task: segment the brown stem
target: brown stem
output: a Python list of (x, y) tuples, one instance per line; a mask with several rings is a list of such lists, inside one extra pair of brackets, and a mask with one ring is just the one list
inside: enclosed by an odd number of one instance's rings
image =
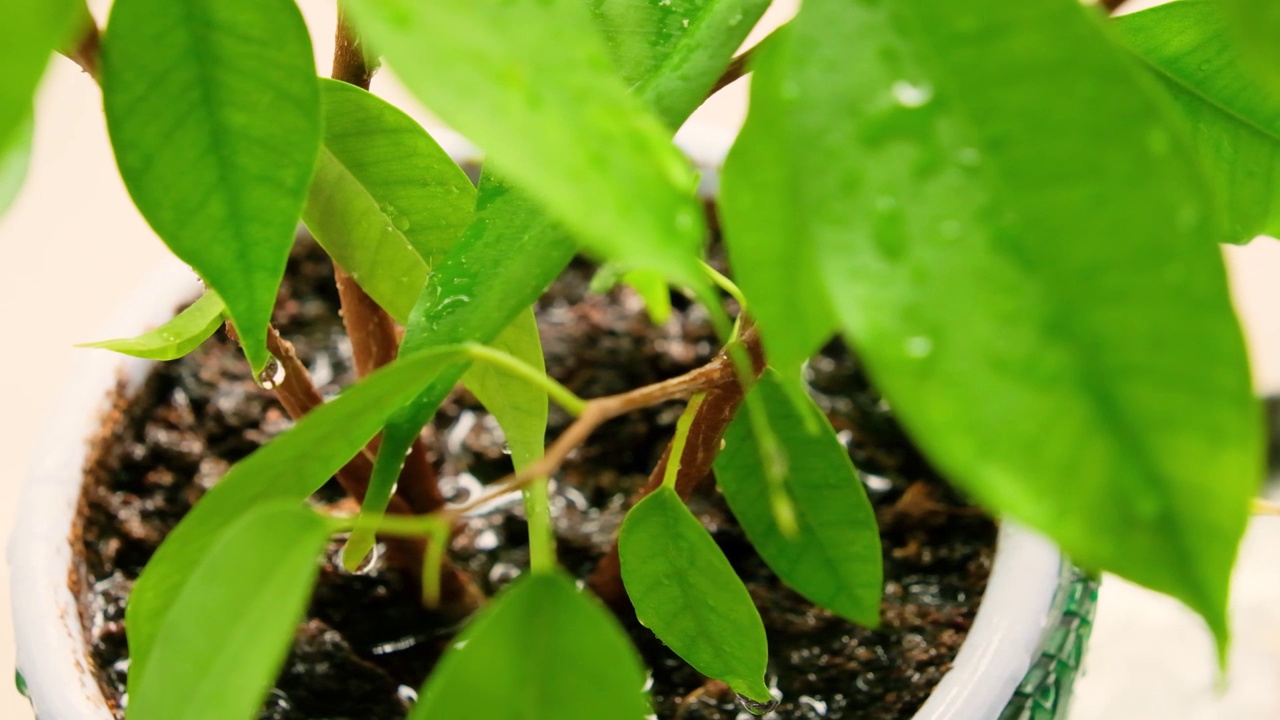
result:
[(93, 18), (86, 11), (82, 30), (73, 43), (58, 51), (80, 66), (84, 72), (91, 76), (95, 81), (100, 82), (100, 32)]
[(1126, 0), (1100, 0), (1099, 5), (1105, 9), (1109, 14), (1113, 14), (1124, 4)]
[(755, 46), (734, 57), (727, 68), (708, 93), (708, 98), (714, 95), (729, 85), (740, 79), (747, 73), (755, 48)]
[[(399, 332), (395, 322), (359, 285), (347, 271), (335, 262), (334, 271), (342, 309), (343, 322), (352, 345), (353, 357), (358, 377), (364, 377), (395, 359), (399, 344)], [(428, 513), (441, 509), (445, 502), (439, 487), (437, 472), (425, 443), (418, 437), (412, 446), (401, 473), (396, 491), (417, 513)], [(377, 63), (371, 63), (364, 52), (363, 43), (350, 24), (345, 12), (339, 8), (332, 74), (333, 78), (368, 90)]]
[[(713, 463), (719, 451), (723, 436), (745, 397), (745, 389), (741, 383), (734, 381), (721, 384), (709, 389), (690, 426), (687, 442), (677, 471), (675, 490), (686, 502), (710, 474)], [(588, 586), (622, 618), (634, 612), (622, 581), (617, 541), (608, 553), (602, 558), (587, 580)], [(646, 483), (631, 499), (631, 506), (661, 487), (666, 474), (672, 448), (670, 442)], [(755, 372), (762, 372), (765, 364), (761, 345), (755, 329), (751, 328), (744, 335), (743, 339), (750, 354)]]

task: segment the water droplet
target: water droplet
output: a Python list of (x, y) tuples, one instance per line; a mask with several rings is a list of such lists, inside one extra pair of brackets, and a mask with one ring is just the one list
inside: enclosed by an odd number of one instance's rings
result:
[(410, 707), (418, 702), (418, 694), (416, 690), (409, 686), (405, 685), (400, 685), (397, 689), (397, 695), (400, 700)]
[(371, 550), (354, 570), (352, 574), (363, 575), (370, 575), (377, 569), (381, 555), (381, 545), (375, 544)]
[(660, 0), (660, 1), (659, 5), (664, 6), (671, 6), (672, 2), (672, 0)]
[(397, 215), (392, 217), (392, 223), (397, 230), (404, 232), (408, 230), (411, 226), (411, 221), (405, 215)]
[(690, 23), (689, 19), (685, 18), (686, 19), (682, 19), (682, 25), (684, 28), (688, 28), (690, 24)]
[(914, 336), (906, 340), (904, 348), (908, 357), (919, 359), (926, 357), (932, 353), (933, 349), (933, 343), (932, 339), (926, 336)]
[(1203, 61), (1198, 66), (1199, 71), (1206, 71), (1210, 69), (1211, 63), (1207, 61)]
[(759, 716), (763, 716), (774, 710), (778, 706), (779, 702), (775, 697), (766, 702), (762, 702), (756, 701), (741, 694), (737, 694), (737, 700), (740, 706), (752, 715)]
[(264, 368), (257, 376), (257, 382), (263, 388), (269, 390), (273, 390), (285, 381), (286, 374), (283, 366), (277, 358), (272, 357)]
[(929, 103), (933, 97), (933, 89), (927, 84), (917, 84), (904, 80), (897, 80), (891, 87), (891, 93), (898, 104), (906, 108), (919, 108)]
[(675, 221), (675, 226), (678, 231), (687, 231), (694, 228), (695, 220), (692, 212), (686, 209), (680, 211), (677, 215)]
[(960, 149), (957, 153), (957, 161), (962, 165), (968, 167), (975, 167), (981, 164), (982, 160), (982, 154), (978, 149), (971, 147), (966, 147)]
[(730, 19), (728, 23), (731, 28), (739, 24), (743, 19), (743, 15), (740, 11), (739, 13), (737, 13)]

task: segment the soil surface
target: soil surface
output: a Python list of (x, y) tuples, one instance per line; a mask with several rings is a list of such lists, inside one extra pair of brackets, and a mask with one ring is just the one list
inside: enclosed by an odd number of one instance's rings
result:
[[(950, 491), (911, 446), (849, 352), (834, 344), (811, 363), (811, 387), (858, 465), (881, 522), (886, 578), (881, 627), (871, 631), (832, 616), (785, 588), (755, 554), (714, 489), (696, 495), (690, 503), (745, 581), (764, 618), (770, 642), (770, 683), (782, 701), (769, 718), (909, 719), (948, 669), (971, 624), (989, 574), (996, 527)], [(292, 424), (271, 394), (255, 385), (236, 346), (220, 332), (191, 356), (157, 366), (140, 390), (127, 399), (118, 394), (89, 460), (78, 535), (84, 554), (74, 583), (102, 689), (121, 717), (129, 663), (123, 612), (132, 583), (166, 534), (228, 467)], [(399, 574), (377, 564), (362, 575), (342, 571), (335, 540), (285, 668), (260, 717), (264, 720), (391, 720), (405, 717), (419, 686), (457, 628), (442, 627)], [(635, 296), (623, 288), (602, 296), (587, 293), (591, 266), (576, 262), (544, 297), (538, 308), (549, 373), (585, 398), (618, 392), (682, 373), (709, 360), (718, 346), (703, 311), (679, 301), (669, 323), (653, 327)], [(561, 560), (570, 571), (584, 577), (611, 543), (630, 496), (645, 480), (669, 439), (681, 406), (672, 403), (606, 424), (565, 466), (555, 485), (554, 505)], [(327, 394), (352, 380), (350, 347), (342, 334), (328, 261), (311, 244), (303, 242), (291, 261), (275, 321)], [(448, 401), (428, 432), (441, 457), (448, 492), (459, 502), (511, 469), (497, 424), (461, 391)], [(632, 619), (628, 628), (653, 672), (652, 694), (657, 717), (667, 720), (725, 720), (749, 717), (728, 688), (693, 671)], [(527, 527), (518, 501), (474, 519), (452, 544), (452, 556), (492, 594), (527, 567)], [(343, 502), (333, 482), (317, 495), (317, 502)], [(549, 435), (557, 436), (570, 418), (553, 410)]]

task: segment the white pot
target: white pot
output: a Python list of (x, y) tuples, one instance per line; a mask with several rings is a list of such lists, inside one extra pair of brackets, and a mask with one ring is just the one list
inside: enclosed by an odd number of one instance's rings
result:
[[(107, 398), (121, 376), (134, 388), (139, 387), (153, 363), (97, 350), (84, 350), (73, 365), (73, 372), (25, 480), (14, 532), (8, 547), (18, 668), (39, 720), (112, 720), (91, 668), (76, 602), (69, 585), (72, 557), (72, 527), (81, 494), (87, 442), (99, 429)], [(972, 627), (951, 669), (916, 716), (914, 720), (998, 720), (1041, 652), (1041, 645), (1060, 620), (1063, 592), (1069, 585), (1068, 566), (1053, 546), (1041, 538), (1006, 521), (1001, 528), (990, 581)], [(175, 262), (131, 298), (103, 331), (102, 337), (124, 337), (138, 334), (167, 321), (176, 305), (194, 298), (201, 288), (193, 273)], [(677, 138), (693, 158), (706, 167), (714, 167), (725, 154), (729, 139), (723, 132), (687, 127)], [(476, 158), (475, 150), (461, 138), (447, 134), (439, 139), (456, 157)], [(714, 174), (708, 174), (704, 189), (714, 189)]]

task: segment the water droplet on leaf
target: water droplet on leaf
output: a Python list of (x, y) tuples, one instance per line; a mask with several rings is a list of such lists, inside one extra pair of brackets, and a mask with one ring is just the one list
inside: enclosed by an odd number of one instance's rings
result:
[(905, 345), (905, 351), (908, 356), (917, 359), (926, 357), (932, 353), (933, 349), (933, 343), (932, 339), (926, 336), (915, 336), (907, 339)]
[(284, 381), (286, 376), (285, 369), (278, 359), (272, 357), (263, 369), (257, 376), (257, 382), (263, 388), (269, 390), (273, 390), (281, 385)]
[(741, 694), (737, 694), (737, 700), (740, 706), (752, 715), (759, 716), (763, 716), (776, 709), (779, 703), (778, 699), (772, 698), (766, 702), (760, 702), (747, 697)]
[(891, 93), (898, 104), (906, 108), (919, 108), (929, 103), (933, 97), (933, 90), (928, 84), (918, 84), (903, 80), (897, 80), (891, 87)]

